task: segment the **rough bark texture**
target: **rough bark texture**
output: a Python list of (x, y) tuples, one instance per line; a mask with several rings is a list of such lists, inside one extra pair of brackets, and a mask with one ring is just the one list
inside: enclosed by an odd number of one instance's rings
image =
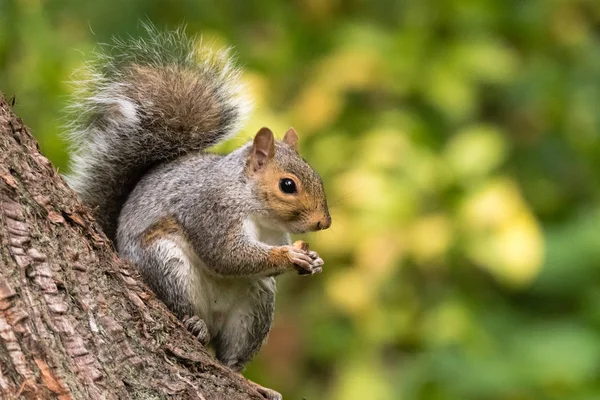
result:
[(57, 399), (152, 399), (156, 398), (213, 399), (262, 399), (243, 378), (217, 363), (152, 293), (142, 283), (132, 267), (119, 259), (85, 207), (78, 200), (46, 158), (41, 155), (36, 141), (0, 94), (0, 398)]

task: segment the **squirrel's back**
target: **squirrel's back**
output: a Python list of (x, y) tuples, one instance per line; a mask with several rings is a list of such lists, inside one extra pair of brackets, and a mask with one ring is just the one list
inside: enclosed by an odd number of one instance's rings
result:
[(202, 46), (194, 39), (185, 36), (181, 30), (173, 32), (160, 32), (147, 25), (148, 39), (114, 40), (110, 46), (102, 46), (102, 51), (86, 70), (88, 76), (79, 83), (80, 91), (71, 108), (76, 117), (68, 134), (74, 148), (70, 175), (66, 178), (86, 204), (93, 208), (95, 216), (109, 238), (114, 240), (118, 216), (124, 202), (140, 177), (154, 165), (189, 152), (202, 150), (222, 140), (239, 128), (251, 106), (243, 93), (238, 70), (234, 67), (226, 51), (213, 51)]

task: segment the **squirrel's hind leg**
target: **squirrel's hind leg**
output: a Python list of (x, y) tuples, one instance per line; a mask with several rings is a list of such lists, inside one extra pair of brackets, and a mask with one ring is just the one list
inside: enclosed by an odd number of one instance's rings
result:
[[(170, 234), (156, 239), (151, 242), (129, 248), (125, 257), (134, 260), (136, 266), (145, 282), (168, 307), (176, 315), (181, 319), (184, 325), (203, 345), (208, 345), (210, 338), (209, 330), (205, 322), (198, 314), (190, 299), (189, 288), (193, 265), (190, 257), (180, 243), (184, 239)], [(127, 257), (130, 253), (134, 257)]]
[(213, 339), (217, 359), (234, 370), (239, 371), (248, 363), (260, 348), (266, 339), (272, 323), (274, 311), (275, 281), (272, 277), (255, 280), (242, 300), (228, 314), (221, 328)]
[[(267, 338), (273, 320), (275, 293), (275, 280), (271, 276), (256, 281), (252, 286), (249, 294), (228, 316), (221, 330), (213, 339), (213, 344), (216, 351), (216, 356), (219, 361), (236, 371), (240, 372), (258, 351)], [(281, 394), (250, 381), (248, 382), (267, 400), (282, 400)]]

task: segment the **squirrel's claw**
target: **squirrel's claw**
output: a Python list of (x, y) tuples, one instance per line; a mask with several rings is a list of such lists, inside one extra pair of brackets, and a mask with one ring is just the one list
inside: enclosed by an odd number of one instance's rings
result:
[(281, 394), (271, 389), (267, 388), (266, 388), (254, 382), (250, 381), (251, 385), (259, 392), (261, 396), (267, 400), (281, 400), (283, 399)]
[(269, 400), (281, 400), (283, 399), (281, 394), (271, 389), (262, 386), (258, 384), (257, 383), (245, 378), (240, 374), (241, 376), (261, 395), (264, 399)]
[(259, 389), (257, 388), (258, 391), (265, 399), (270, 400), (281, 400), (283, 399), (281, 395), (277, 392), (267, 388), (262, 387)]
[(324, 261), (319, 257), (317, 255), (317, 258), (313, 260), (312, 264), (314, 268), (318, 267), (322, 267), (324, 265)]
[(206, 323), (199, 316), (193, 316), (184, 318), (183, 323), (187, 330), (191, 332), (200, 341), (203, 346), (205, 346), (209, 343), (210, 339), (210, 335)]

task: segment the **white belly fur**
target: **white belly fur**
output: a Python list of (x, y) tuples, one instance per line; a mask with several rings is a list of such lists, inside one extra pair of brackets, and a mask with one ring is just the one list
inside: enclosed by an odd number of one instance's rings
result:
[[(237, 317), (246, 310), (251, 313), (252, 298), (257, 292), (257, 286), (270, 287), (275, 291), (274, 280), (268, 277), (252, 278), (242, 278), (220, 277), (211, 272), (204, 264), (189, 244), (185, 242), (179, 244), (190, 262), (192, 275), (190, 294), (197, 315), (204, 320), (212, 336), (221, 330), (229, 317)], [(256, 240), (271, 245), (289, 244), (289, 234), (265, 228), (249, 218), (244, 225), (245, 230), (251, 240)]]

